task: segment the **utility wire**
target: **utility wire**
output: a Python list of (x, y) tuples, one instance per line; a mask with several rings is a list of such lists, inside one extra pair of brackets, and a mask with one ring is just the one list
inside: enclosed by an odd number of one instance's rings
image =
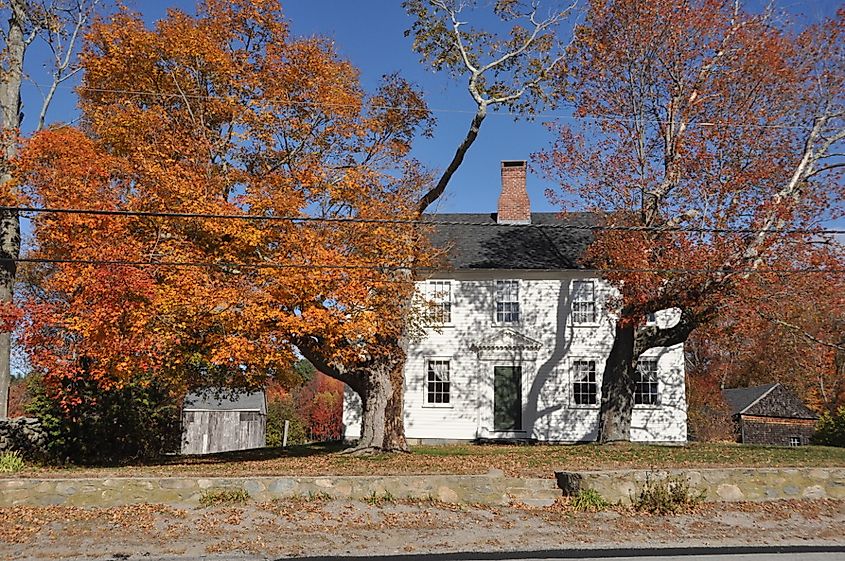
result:
[[(60, 87), (93, 92), (168, 98), (191, 99), (225, 100), (224, 96), (216, 95), (162, 92), (143, 90), (131, 90), (91, 87), (82, 85), (76, 86), (65, 85)], [(535, 113), (527, 115), (536, 118), (563, 119), (577, 120), (581, 119), (599, 121), (626, 122), (644, 121), (619, 114), (602, 114), (579, 116), (556, 113)], [(808, 127), (803, 125), (795, 125), (744, 123), (697, 122), (696, 125), (704, 127), (776, 129), (803, 129)], [(428, 108), (424, 106), (380, 105), (366, 106), (373, 109), (413, 111), (425, 111), (433, 113), (466, 114), (476, 114), (475, 110), (440, 108)], [(322, 103), (285, 99), (262, 99), (261, 101), (273, 104), (296, 106), (317, 107), (324, 106), (340, 108), (351, 108), (356, 109), (367, 104), (335, 103), (328, 102)], [(497, 111), (489, 114), (506, 116), (525, 117), (525, 113), (510, 111)], [(674, 121), (666, 120), (645, 119), (645, 122), (661, 125), (667, 124)]]
[[(410, 270), (430, 272), (444, 272), (444, 268), (402, 266), (398, 265), (343, 265), (309, 264), (257, 263), (183, 261), (145, 261), (56, 258), (30, 258), (22, 257), (10, 260), (20, 263), (93, 265), (97, 266), (180, 267), (247, 269), (293, 269), (308, 270), (312, 269), (343, 270), (360, 270), (389, 271)], [(752, 269), (664, 268), (623, 268), (591, 269), (570, 269), (585, 272), (608, 273), (716, 274), (845, 274), (845, 269), (808, 268), (796, 269)], [(527, 272), (539, 272), (557, 271), (561, 269), (523, 269)]]
[(845, 234), (845, 229), (809, 229), (797, 228), (781, 229), (725, 228), (681, 226), (618, 226), (563, 224), (524, 224), (439, 220), (438, 217), (447, 215), (430, 215), (431, 219), (390, 219), (343, 217), (290, 216), (255, 214), (233, 214), (115, 210), (19, 206), (21, 207), (0, 207), (2, 211), (82, 215), (163, 218), (188, 218), (253, 221), (351, 223), (355, 224), (385, 224), (404, 225), (524, 228), (588, 231), (666, 232), (758, 234), (767, 233), (817, 235), (828, 235)]

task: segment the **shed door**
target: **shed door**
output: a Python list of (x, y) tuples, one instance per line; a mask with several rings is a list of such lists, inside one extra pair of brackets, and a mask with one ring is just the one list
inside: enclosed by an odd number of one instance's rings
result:
[(494, 431), (517, 431), (522, 430), (521, 366), (494, 366)]

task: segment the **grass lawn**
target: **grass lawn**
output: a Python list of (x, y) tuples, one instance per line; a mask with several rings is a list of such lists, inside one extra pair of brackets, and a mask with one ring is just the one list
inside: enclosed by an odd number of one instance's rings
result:
[(322, 444), (291, 447), (287, 449), (269, 448), (233, 453), (186, 457), (175, 456), (157, 463), (115, 467), (73, 467), (63, 468), (30, 466), (18, 473), (18, 477), (72, 477), (169, 476), (332, 475), (449, 474), (484, 474), (494, 468), (514, 476), (552, 478), (554, 471), (635, 468), (706, 467), (845, 467), (845, 449), (818, 446), (794, 447), (749, 446), (734, 444), (695, 443), (682, 447), (672, 447), (638, 444), (603, 446), (592, 444), (570, 445), (475, 445), (415, 446), (412, 454), (397, 454), (354, 457), (336, 454), (343, 448), (336, 444)]

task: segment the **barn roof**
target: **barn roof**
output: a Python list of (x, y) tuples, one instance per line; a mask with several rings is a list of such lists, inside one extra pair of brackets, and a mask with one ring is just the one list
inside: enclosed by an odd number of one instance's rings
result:
[(731, 410), (732, 415), (743, 413), (747, 408), (760, 399), (773, 389), (773, 388), (779, 384), (774, 383), (752, 387), (726, 389), (722, 391), (724, 398)]
[(773, 383), (754, 387), (726, 389), (722, 393), (731, 410), (731, 415), (752, 415), (770, 417), (808, 419), (817, 419), (817, 415), (805, 405), (801, 399), (785, 386), (778, 383)]
[(448, 249), (447, 259), (450, 266), (456, 270), (490, 269), (560, 270), (588, 268), (579, 261), (593, 238), (592, 231), (588, 229), (562, 228), (548, 227), (552, 225), (578, 227), (588, 227), (597, 224), (597, 216), (591, 213), (575, 212), (563, 214), (547, 212), (543, 213), (531, 213), (531, 224), (517, 225), (497, 224), (497, 213), (467, 213), (426, 215), (426, 220), (435, 224), (429, 238), (436, 247)]
[(190, 392), (185, 396), (184, 411), (256, 411), (266, 414), (266, 402), (264, 392), (260, 390), (249, 392), (219, 388), (209, 388), (211, 389)]

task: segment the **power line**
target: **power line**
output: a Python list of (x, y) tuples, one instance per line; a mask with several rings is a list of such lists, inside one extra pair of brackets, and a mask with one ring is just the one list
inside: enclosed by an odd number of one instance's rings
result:
[(430, 215), (431, 219), (409, 219), (338, 217), (291, 216), (256, 214), (231, 214), (158, 211), (141, 211), (19, 206), (21, 207), (0, 207), (3, 211), (21, 212), (128, 217), (169, 218), (188, 218), (226, 220), (295, 222), (315, 222), (365, 224), (444, 226), (527, 228), (586, 231), (607, 231), (673, 233), (683, 232), (692, 233), (754, 234), (765, 233), (820, 235), (830, 235), (845, 234), (845, 229), (809, 229), (795, 228), (783, 229), (725, 228), (682, 226), (622, 226), (559, 224), (523, 224), (440, 220), (436, 217), (445, 215)]
[[(449, 272), (443, 268), (403, 266), (399, 265), (343, 265), (309, 264), (258, 263), (186, 261), (145, 261), (54, 258), (30, 258), (22, 257), (10, 260), (20, 263), (51, 264), (70, 264), (104, 266), (221, 268), (236, 269), (256, 269), (345, 270), (371, 270), (380, 272), (410, 270), (429, 272)], [(698, 274), (845, 274), (845, 269), (808, 268), (794, 269), (753, 269), (663, 268), (624, 268), (586, 269), (568, 269), (579, 272), (614, 273)], [(521, 269), (526, 272), (542, 272), (558, 271), (562, 269)]]
[[(80, 85), (74, 87), (67, 85), (62, 87), (99, 93), (110, 93), (122, 95), (129, 95), (159, 97), (165, 98), (223, 100), (223, 96), (142, 90), (130, 90), (92, 87)], [(653, 119), (637, 119), (620, 114), (600, 114), (581, 116), (556, 113), (532, 113), (531, 117), (538, 118), (603, 121), (620, 122), (634, 122), (638, 121), (661, 125), (673, 122)], [(697, 126), (712, 128), (794, 129), (798, 130), (808, 128), (804, 125), (797, 125), (742, 123), (698, 122)], [(474, 110), (444, 108), (429, 108), (424, 106), (394, 105), (369, 105), (372, 109), (412, 111), (426, 111), (432, 113), (465, 114), (476, 114)], [(366, 104), (319, 102), (284, 99), (277, 98), (260, 100), (271, 104), (312, 107), (321, 106), (358, 109)], [(526, 113), (511, 111), (497, 111), (489, 114), (502, 116), (525, 117)]]

